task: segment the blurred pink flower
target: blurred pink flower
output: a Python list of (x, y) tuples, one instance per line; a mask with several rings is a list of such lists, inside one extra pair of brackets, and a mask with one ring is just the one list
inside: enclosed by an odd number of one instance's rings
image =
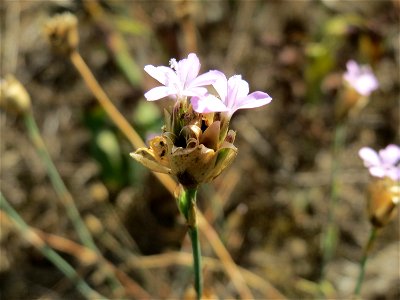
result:
[(363, 147), (359, 152), (359, 156), (364, 160), (364, 165), (368, 168), (371, 175), (377, 177), (388, 177), (395, 181), (400, 180), (400, 147), (393, 144), (389, 144), (386, 148), (379, 151), (379, 153), (372, 149), (368, 147)]
[(194, 110), (199, 113), (218, 112), (228, 112), (229, 117), (233, 115), (237, 109), (254, 108), (259, 107), (267, 104), (271, 102), (272, 98), (266, 93), (258, 91), (249, 94), (249, 84), (239, 75), (235, 75), (229, 78), (228, 81), (224, 74), (223, 76), (221, 76), (212, 84), (220, 97), (220, 99), (210, 94), (202, 97), (192, 97), (191, 102)]
[(371, 69), (369, 65), (365, 65), (359, 66), (355, 61), (351, 60), (346, 63), (347, 70), (344, 74), (343, 77), (348, 84), (352, 87), (360, 94), (364, 96), (368, 96), (375, 90), (380, 86), (376, 78)]
[(206, 94), (208, 90), (203, 86), (212, 84), (222, 73), (218, 71), (210, 71), (199, 76), (198, 75), (201, 66), (198, 58), (196, 54), (190, 53), (186, 59), (182, 59), (178, 63), (175, 58), (170, 60), (170, 67), (160, 66), (156, 67), (152, 65), (147, 65), (143, 68), (147, 73), (161, 83), (163, 86), (156, 87), (150, 90), (146, 93), (144, 95), (148, 101), (158, 100), (167, 96), (171, 96), (179, 98), (186, 96), (202, 96)]

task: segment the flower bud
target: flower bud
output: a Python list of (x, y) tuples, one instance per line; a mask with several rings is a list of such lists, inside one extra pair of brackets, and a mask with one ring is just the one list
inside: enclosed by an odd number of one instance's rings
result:
[(53, 17), (46, 23), (44, 27), (44, 31), (48, 38), (51, 44), (55, 50), (63, 54), (69, 54), (76, 50), (79, 42), (79, 36), (77, 26), (78, 22), (76, 16), (70, 13), (66, 12), (66, 13), (59, 14)]
[(31, 108), (31, 102), (30, 97), (28, 93), (22, 84), (12, 75), (8, 75), (5, 79), (1, 79), (0, 84), (0, 107), (4, 109), (9, 112), (19, 114), (24, 114), (28, 112)]
[(386, 225), (390, 221), (394, 214), (395, 209), (398, 204), (400, 196), (400, 187), (398, 182), (397, 185), (394, 181), (389, 178), (385, 178), (373, 180), (370, 184), (368, 190), (368, 212), (370, 221), (372, 225), (378, 228)]

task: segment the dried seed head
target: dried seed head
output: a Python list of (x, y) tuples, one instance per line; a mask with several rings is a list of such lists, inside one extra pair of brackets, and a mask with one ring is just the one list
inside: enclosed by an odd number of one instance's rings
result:
[(63, 54), (69, 54), (77, 49), (78, 44), (79, 40), (79, 36), (77, 26), (78, 22), (76, 16), (70, 13), (66, 12), (66, 13), (59, 14), (53, 17), (46, 23), (44, 27), (44, 31), (54, 49), (55, 49)]
[(15, 77), (11, 75), (7, 75), (5, 79), (0, 79), (0, 107), (4, 109), (9, 112), (19, 114), (24, 114), (28, 112), (31, 108), (31, 102), (30, 97), (28, 93), (24, 87)]

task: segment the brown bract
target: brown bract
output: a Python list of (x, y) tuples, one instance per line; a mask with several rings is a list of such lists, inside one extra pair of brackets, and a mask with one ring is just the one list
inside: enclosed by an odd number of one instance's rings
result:
[(398, 185), (392, 180), (388, 178), (379, 178), (371, 182), (368, 189), (368, 211), (370, 220), (373, 226), (378, 227), (383, 227), (390, 221), (393, 216), (400, 197), (400, 190)]
[[(166, 114), (166, 130), (163, 134), (152, 139), (149, 144), (149, 148), (141, 148), (130, 154), (133, 158), (153, 171), (158, 172), (167, 173), (175, 176), (184, 187), (193, 188), (202, 183), (209, 182), (215, 178), (227, 167), (232, 163), (237, 153), (237, 149), (233, 144), (235, 137), (235, 131), (229, 130), (226, 134), (221, 136), (221, 121), (214, 121), (214, 114), (208, 114), (206, 115), (198, 114), (189, 109), (187, 111), (181, 111), (180, 116)], [(178, 124), (180, 120), (185, 120)]]

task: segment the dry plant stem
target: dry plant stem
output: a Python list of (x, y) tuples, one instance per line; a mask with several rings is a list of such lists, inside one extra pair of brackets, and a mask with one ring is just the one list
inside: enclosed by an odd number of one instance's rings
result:
[[(87, 65), (81, 56), (77, 51), (73, 51), (70, 57), (73, 64), (80, 74), (84, 80), (90, 91), (92, 92), (103, 108), (115, 124), (127, 138), (136, 150), (137, 149), (146, 146), (142, 139), (126, 120), (122, 114), (118, 111), (99, 84), (95, 78)], [(176, 185), (175, 181), (169, 176), (165, 174), (157, 173), (153, 173), (159, 180), (167, 189), (173, 195)]]
[[(146, 268), (162, 268), (167, 267), (174, 264), (178, 265), (182, 265), (186, 266), (192, 263), (192, 257), (189, 253), (179, 252), (171, 252), (163, 254), (153, 255), (144, 257), (132, 263), (137, 267)], [(249, 285), (257, 289), (265, 294), (265, 299), (287, 299), (267, 281), (263, 278), (251, 272), (244, 268), (238, 267), (243, 277)], [(223, 270), (226, 266), (219, 260), (214, 258), (201, 256), (206, 268), (211, 270), (218, 271)]]
[[(83, 78), (89, 89), (90, 89), (111, 119), (136, 149), (141, 147), (145, 147), (145, 144), (119, 111), (115, 107), (97, 82), (90, 70), (78, 52), (73, 52), (70, 57), (71, 60), (74, 65)], [(216, 253), (224, 264), (227, 271), (227, 275), (231, 277), (232, 281), (243, 299), (248, 299), (253, 298), (251, 293), (239, 271), (237, 266), (226, 249), (223, 244), (219, 239), (217, 234), (200, 212), (198, 210), (197, 215), (199, 222), (199, 228), (205, 236), (212, 236), (213, 238), (212, 242), (210, 242)], [(173, 195), (177, 185), (175, 181), (168, 175), (159, 173), (153, 173), (170, 193)]]
[(138, 148), (147, 146), (143, 142), (140, 137), (135, 131), (131, 130), (131, 126), (122, 115), (116, 108), (100, 86), (87, 65), (81, 56), (77, 51), (73, 51), (70, 56), (71, 61), (75, 67), (79, 72), (88, 87), (102, 106), (112, 120), (124, 134), (133, 145)]
[(202, 232), (205, 236), (208, 241), (213, 247), (215, 252), (220, 259), (224, 266), (226, 272), (231, 278), (233, 283), (240, 295), (241, 299), (252, 299), (254, 298), (243, 277), (237, 266), (215, 231), (202, 215), (198, 214), (197, 216), (200, 229), (202, 227)]
[(132, 86), (137, 87), (141, 85), (141, 71), (130, 54), (129, 53), (128, 47), (125, 41), (118, 30), (115, 30), (109, 15), (107, 15), (99, 4), (97, 0), (93, 0), (89, 1), (84, 1), (85, 7), (92, 17), (95, 22), (100, 28), (103, 32), (106, 38), (107, 45), (117, 64), (120, 69), (128, 80)]
[(90, 287), (76, 272), (73, 267), (43, 241), (24, 221), (20, 216), (8, 202), (0, 192), (0, 207), (4, 212), (13, 222), (16, 227), (26, 240), (30, 243), (44, 256), (49, 260), (68, 278), (75, 283), (77, 288), (82, 294), (82, 295), (88, 299), (107, 299), (101, 295)]
[(365, 270), (367, 259), (375, 241), (377, 235), (378, 229), (374, 226), (372, 226), (370, 232), (369, 237), (364, 249), (362, 258), (361, 259), (359, 265), (360, 269), (354, 292), (354, 297), (359, 298), (363, 281), (364, 279), (365, 274)]
[(55, 249), (69, 254), (73, 256), (77, 259), (83, 264), (87, 264), (88, 260), (91, 263), (102, 263), (107, 265), (122, 283), (126, 289), (128, 295), (137, 299), (151, 299), (151, 296), (137, 283), (130, 278), (127, 274), (122, 271), (117, 267), (105, 259), (100, 255), (92, 250), (65, 238), (52, 234), (46, 233), (37, 229), (34, 231), (48, 244)]
[[(128, 250), (122, 257), (125, 260), (126, 264), (132, 268), (150, 269), (157, 268), (164, 268), (173, 265), (177, 265), (190, 266), (193, 261), (193, 255), (189, 253), (179, 252), (171, 252), (155, 255), (145, 256), (139, 257), (130, 253)], [(35, 232), (49, 245), (53, 248), (68, 254), (81, 261), (81, 264), (94, 263), (103, 258), (93, 251), (73, 241), (63, 237), (52, 234), (46, 233), (35, 228)], [(265, 299), (287, 299), (268, 282), (263, 278), (243, 268), (238, 267), (247, 283), (265, 294)], [(219, 260), (214, 258), (202, 256), (202, 260), (209, 270), (220, 271), (224, 269), (223, 263)], [(139, 295), (139, 292), (132, 291), (128, 294), (141, 298), (147, 298)], [(112, 265), (111, 266), (115, 272), (124, 272)], [(118, 275), (122, 283), (126, 286), (125, 281)]]
[[(50, 156), (46, 147), (31, 111), (24, 114), (24, 120), (30, 138), (35, 146), (40, 157), (44, 163), (51, 182), (66, 211), (66, 212), (80, 239), (85, 246), (95, 251), (100, 253), (90, 233), (82, 219), (78, 210), (75, 204), (72, 196), (65, 185)], [(121, 285), (117, 279), (110, 274), (109, 270), (103, 270), (109, 275), (110, 282), (114, 292), (121, 288)]]

